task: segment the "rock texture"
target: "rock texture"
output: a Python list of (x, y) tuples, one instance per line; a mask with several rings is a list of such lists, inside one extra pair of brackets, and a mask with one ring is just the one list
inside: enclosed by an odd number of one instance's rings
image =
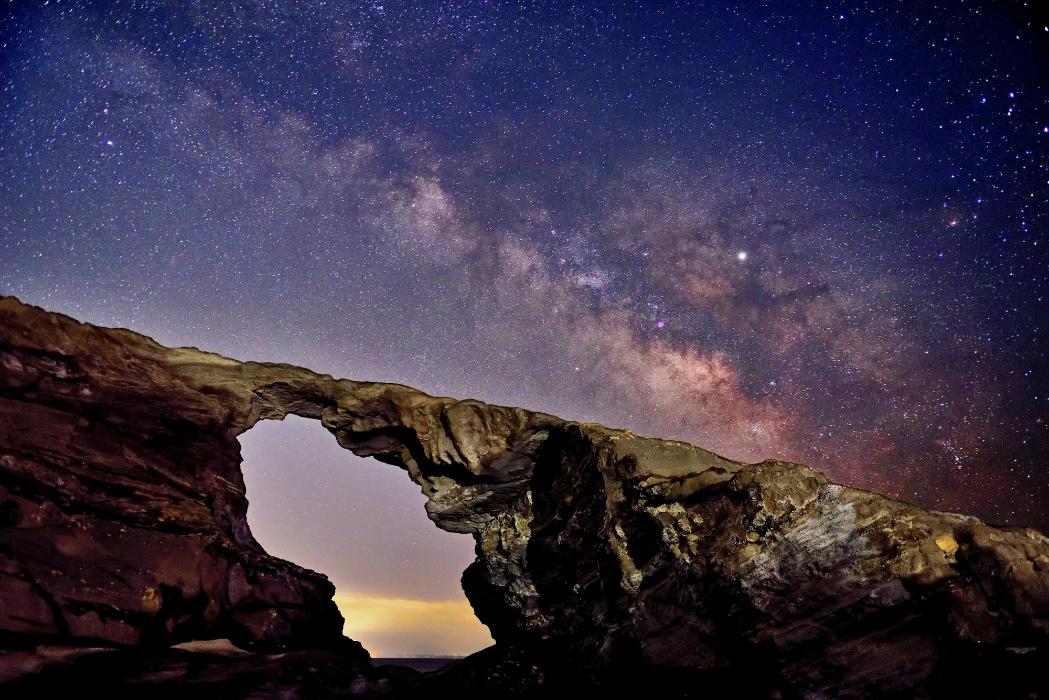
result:
[(655, 439), (515, 408), (435, 397), (404, 386), (337, 379), (289, 365), (241, 362), (194, 349), (167, 348), (128, 330), (98, 328), (3, 297), (0, 301), (0, 639), (8, 649), (46, 643), (157, 648), (194, 639), (226, 638), (257, 653), (297, 649), (337, 649), (348, 664), (367, 667), (367, 653), (341, 636), (341, 621), (326, 577), (267, 555), (249, 532), (237, 436), (260, 420), (295, 415), (318, 419), (347, 450), (405, 468), (428, 498), (427, 513), (440, 528), (474, 535), (477, 558), (462, 576), (466, 594), (498, 645), (432, 677), (430, 684), (528, 693), (545, 688), (604, 684), (709, 696), (730, 689), (740, 697), (926, 697), (985, 691), (987, 697), (1039, 697), (1049, 657), (1049, 539), (1034, 530), (996, 528), (969, 517), (932, 511), (833, 483), (805, 466), (777, 461), (743, 465), (685, 443)]

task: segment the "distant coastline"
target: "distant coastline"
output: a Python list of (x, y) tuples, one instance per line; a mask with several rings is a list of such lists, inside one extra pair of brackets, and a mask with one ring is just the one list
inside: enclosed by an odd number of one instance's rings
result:
[(460, 656), (409, 656), (405, 657), (396, 657), (374, 658), (373, 663), (376, 667), (387, 666), (397, 666), (406, 667), (424, 673), (436, 671), (464, 657)]

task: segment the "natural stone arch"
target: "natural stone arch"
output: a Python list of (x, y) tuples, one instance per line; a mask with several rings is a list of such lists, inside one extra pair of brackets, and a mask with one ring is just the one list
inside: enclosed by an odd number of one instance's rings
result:
[(405, 470), (427, 498), (426, 512), (440, 529), (474, 536), (479, 557), (463, 576), (464, 586), (478, 616), (498, 641), (500, 632), (530, 626), (526, 618), (535, 613), (535, 590), (528, 580), (523, 561), (528, 540), (531, 498), (527, 485), (536, 455), (559, 419), (514, 408), (492, 407), (480, 402), (433, 398), (408, 387), (306, 376), (270, 381), (264, 369), (262, 379), (251, 391), (251, 407), (243, 432), (263, 419), (281, 419), (289, 414), (318, 419), (342, 447), (361, 457), (372, 457)]
[(565, 685), (592, 682), (645, 688), (661, 682), (755, 694), (906, 695), (993, 690), (996, 681), (1024, 690), (1038, 688), (1049, 647), (1049, 540), (1035, 530), (995, 528), (967, 516), (935, 512), (831, 482), (802, 465), (771, 460), (745, 466), (690, 445), (518, 409), (436, 397), (403, 386), (337, 379), (288, 365), (241, 362), (190, 348), (167, 348), (129, 330), (97, 328), (5, 298), (0, 299), (0, 546), (0, 629), (8, 639), (162, 646), (179, 641), (220, 636), (263, 648), (337, 648), (363, 659), (343, 637), (330, 583), (324, 577), (266, 555), (250, 535), (236, 437), (262, 418), (294, 414), (319, 420), (347, 450), (405, 468), (428, 497), (427, 511), (438, 527), (475, 536), (478, 557), (463, 576), (466, 594), (498, 645), (476, 663), (491, 664), (518, 654), (520, 668)]

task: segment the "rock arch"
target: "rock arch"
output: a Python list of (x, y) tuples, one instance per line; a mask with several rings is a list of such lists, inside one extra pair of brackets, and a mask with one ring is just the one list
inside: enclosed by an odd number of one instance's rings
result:
[(319, 420), (344, 448), (406, 469), (428, 498), (426, 510), (438, 527), (475, 536), (477, 557), (464, 574), (464, 591), (498, 644), (479, 664), (523, 654), (523, 668), (560, 682), (639, 680), (733, 685), (742, 691), (872, 695), (980, 688), (999, 677), (1023, 689), (1039, 684), (1049, 645), (1049, 540), (1035, 530), (994, 528), (966, 516), (934, 512), (833, 483), (802, 465), (774, 461), (743, 465), (689, 445), (515, 408), (430, 396), (406, 386), (338, 379), (289, 365), (238, 361), (190, 348), (167, 348), (128, 330), (98, 328), (3, 297), (0, 309), (0, 628), (6, 639), (153, 645), (220, 636), (261, 648), (346, 647), (331, 585), (323, 576), (268, 556), (250, 534), (236, 437), (260, 420), (293, 414)]

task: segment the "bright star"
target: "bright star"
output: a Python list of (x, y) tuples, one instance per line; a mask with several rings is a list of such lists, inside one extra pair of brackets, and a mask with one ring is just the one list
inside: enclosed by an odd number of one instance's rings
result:
[(749, 254), (745, 251), (739, 251), (736, 255), (737, 259), (741, 262), (746, 260)]

